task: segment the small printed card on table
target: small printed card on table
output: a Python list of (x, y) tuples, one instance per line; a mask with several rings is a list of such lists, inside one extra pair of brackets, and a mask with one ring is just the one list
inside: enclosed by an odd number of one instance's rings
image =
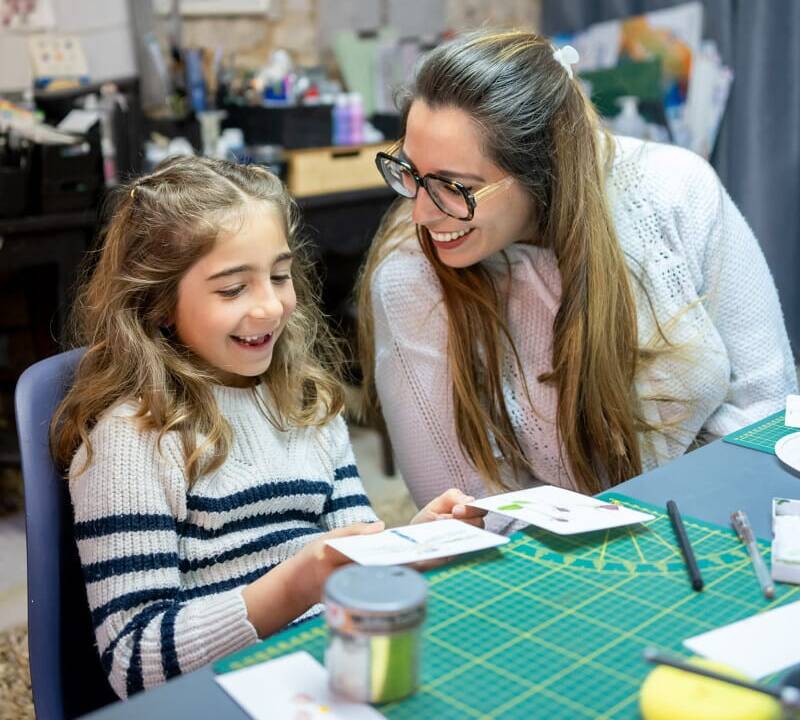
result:
[(430, 522), (389, 529), (375, 534), (350, 536), (328, 540), (327, 544), (361, 565), (399, 565), (447, 557), (494, 547), (507, 543), (509, 539), (454, 519), (443, 519)]
[(576, 534), (606, 529), (654, 520), (653, 515), (554, 486), (542, 486), (488, 497), (471, 502), (471, 506), (502, 514), (561, 535)]
[(786, 400), (786, 406), (784, 422), (786, 427), (792, 427), (800, 429), (800, 395), (794, 394), (788, 394)]
[(752, 678), (761, 678), (800, 663), (800, 645), (797, 641), (797, 629), (800, 625), (800, 600), (752, 616), (684, 640), (684, 646), (696, 653), (710, 659), (725, 663)]
[(345, 700), (333, 694), (329, 688), (327, 671), (307, 652), (300, 651), (249, 667), (216, 676), (216, 680), (240, 707), (254, 720), (273, 720), (278, 717), (290, 720), (380, 720), (385, 717), (369, 705)]

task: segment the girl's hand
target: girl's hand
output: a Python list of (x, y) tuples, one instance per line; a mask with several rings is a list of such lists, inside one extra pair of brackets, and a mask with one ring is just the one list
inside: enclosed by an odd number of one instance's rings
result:
[(467, 503), (472, 502), (475, 498), (467, 495), (458, 489), (452, 488), (430, 502), (412, 519), (411, 523), (414, 524), (441, 519), (451, 518), (458, 519), (480, 528), (484, 527), (483, 517), (487, 511), (473, 507), (468, 507)]
[(314, 540), (306, 545), (295, 557), (299, 571), (297, 579), (298, 583), (296, 589), (307, 601), (309, 607), (320, 601), (325, 582), (330, 574), (340, 566), (352, 563), (351, 559), (326, 544), (327, 540), (346, 536), (377, 533), (384, 530), (385, 524), (381, 521), (370, 523), (359, 523), (333, 530), (317, 536)]
[(248, 618), (261, 638), (276, 632), (320, 601), (324, 584), (331, 572), (340, 566), (350, 563), (350, 559), (324, 543), (329, 539), (351, 535), (376, 533), (384, 529), (384, 522), (354, 524), (319, 535), (296, 554), (281, 563), (255, 581), (243, 587), (242, 596), (247, 610)]

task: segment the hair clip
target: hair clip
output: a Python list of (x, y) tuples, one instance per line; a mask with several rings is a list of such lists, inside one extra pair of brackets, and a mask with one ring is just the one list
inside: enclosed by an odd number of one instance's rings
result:
[(572, 65), (578, 62), (580, 58), (577, 50), (572, 45), (566, 45), (553, 51), (553, 57), (566, 71), (571, 79), (574, 77)]
[(135, 200), (135, 196), (136, 186), (135, 186), (131, 188), (130, 195), (131, 199)]

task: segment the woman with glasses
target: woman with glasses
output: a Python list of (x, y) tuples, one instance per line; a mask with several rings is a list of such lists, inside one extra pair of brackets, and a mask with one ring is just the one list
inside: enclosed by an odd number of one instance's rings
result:
[(367, 259), (359, 288), (362, 366), (367, 384), (387, 423), (401, 472), (419, 506), (452, 484), (475, 496), (544, 482), (594, 494), (674, 457), (710, 436), (721, 436), (780, 408), (786, 394), (796, 388), (793, 362), (774, 283), (753, 234), (710, 167), (699, 156), (675, 147), (610, 136), (601, 126), (571, 67), (578, 54), (570, 47), (556, 51), (548, 41), (530, 33), (478, 31), (455, 39), (428, 54), (401, 106), (405, 134), (395, 147), (375, 158), (379, 172), (400, 197), (384, 219)]

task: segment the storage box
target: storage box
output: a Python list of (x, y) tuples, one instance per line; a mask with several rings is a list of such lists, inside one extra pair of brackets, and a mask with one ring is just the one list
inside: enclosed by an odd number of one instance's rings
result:
[(242, 129), (247, 145), (262, 145), (266, 144), (279, 145), (287, 149), (294, 149), (327, 146), (332, 142), (332, 106), (328, 104), (318, 105), (264, 106), (225, 105), (227, 114), (222, 123), (223, 128), (235, 127)]
[(63, 212), (91, 208), (96, 204), (103, 187), (103, 162), (100, 145), (99, 123), (96, 123), (86, 135), (84, 139), (73, 144), (59, 145), (37, 145), (34, 154), (34, 164), (32, 188), (38, 189), (38, 211), (44, 213)]
[(773, 538), (771, 549), (771, 571), (773, 580), (791, 583), (800, 584), (800, 500), (781, 498), (773, 498), (772, 505), (772, 516)]
[(12, 150), (8, 149), (8, 138), (0, 135), (0, 218), (11, 218), (25, 215), (29, 211), (30, 197), (30, 184), (32, 157), (32, 147), (29, 143), (25, 143), (20, 147)]
[(384, 186), (384, 181), (375, 165), (375, 156), (377, 152), (386, 151), (390, 146), (389, 142), (372, 145), (341, 147), (325, 147), (287, 152), (288, 188), (295, 196), (300, 197), (371, 188)]

